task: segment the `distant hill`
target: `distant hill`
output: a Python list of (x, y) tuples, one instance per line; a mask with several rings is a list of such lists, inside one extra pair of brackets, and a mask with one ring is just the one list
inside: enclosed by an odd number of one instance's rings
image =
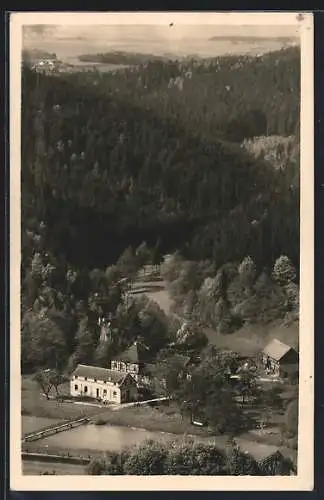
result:
[(57, 57), (55, 53), (51, 53), (41, 49), (24, 49), (22, 52), (22, 59), (25, 61), (30, 61), (34, 62), (39, 60), (42, 59), (56, 59)]
[(259, 43), (271, 40), (271, 41), (275, 40), (277, 42), (281, 43), (294, 42), (299, 40), (299, 38), (297, 37), (271, 37), (249, 36), (214, 36), (210, 38), (209, 37), (209, 41), (231, 41), (238, 42), (255, 43), (259, 42)]
[(151, 61), (163, 61), (167, 59), (162, 56), (158, 56), (151, 54), (134, 53), (130, 52), (113, 51), (111, 52), (102, 53), (94, 54), (87, 54), (79, 55), (78, 58), (81, 62), (87, 62), (109, 64), (121, 64), (134, 65), (145, 64)]

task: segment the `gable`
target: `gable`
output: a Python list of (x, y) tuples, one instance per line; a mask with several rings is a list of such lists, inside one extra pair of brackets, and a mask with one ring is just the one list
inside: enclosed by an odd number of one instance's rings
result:
[(293, 364), (298, 363), (299, 359), (299, 356), (296, 350), (292, 348), (280, 359), (281, 364)]
[(136, 385), (136, 382), (134, 378), (128, 373), (124, 378), (120, 385), (120, 387), (127, 387)]

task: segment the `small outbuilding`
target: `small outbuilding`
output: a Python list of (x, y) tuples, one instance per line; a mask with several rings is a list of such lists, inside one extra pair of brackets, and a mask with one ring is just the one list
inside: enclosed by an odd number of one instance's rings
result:
[(277, 339), (272, 339), (265, 347), (262, 352), (262, 362), (265, 370), (268, 374), (272, 374), (278, 376), (286, 377), (290, 374), (294, 372), (298, 372), (299, 356), (297, 351), (293, 347), (286, 344), (282, 342)]

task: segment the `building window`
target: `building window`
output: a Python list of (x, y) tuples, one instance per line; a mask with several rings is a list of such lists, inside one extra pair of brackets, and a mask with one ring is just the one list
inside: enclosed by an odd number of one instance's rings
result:
[(113, 391), (113, 397), (116, 397), (117, 396), (117, 392), (115, 391)]
[(107, 395), (107, 391), (105, 388), (103, 391), (103, 396), (106, 396)]
[(78, 386), (79, 385), (75, 384), (74, 389), (76, 392), (78, 390)]
[(88, 392), (88, 388), (86, 385), (84, 388), (84, 393), (87, 393)]
[(76, 375), (75, 374), (74, 379), (77, 379), (79, 377)]
[(94, 382), (97, 382), (97, 379), (94, 379)]
[(87, 381), (87, 377), (85, 377), (84, 380)]

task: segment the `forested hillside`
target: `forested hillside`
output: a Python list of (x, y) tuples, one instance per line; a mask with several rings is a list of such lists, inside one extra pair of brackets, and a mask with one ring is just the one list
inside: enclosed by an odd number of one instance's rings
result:
[[(170, 107), (175, 99), (178, 107), (191, 113), (199, 120), (199, 113), (205, 122), (223, 123), (224, 87), (221, 82), (237, 83), (227, 104), (233, 113), (242, 114), (242, 121), (264, 112), (267, 92), (260, 97), (258, 107), (255, 93), (250, 80), (255, 75), (257, 80), (273, 78), (269, 82), (269, 108), (265, 121), (274, 124), (266, 126), (276, 133), (287, 133), (298, 126), (298, 93), (285, 91), (290, 84), (297, 91), (298, 71), (283, 71), (290, 53), (265, 57), (264, 64), (258, 60), (239, 65), (234, 71), (226, 58), (218, 72), (197, 68), (197, 84), (200, 89), (193, 94), (195, 78), (190, 79), (190, 87), (172, 96), (174, 89), (163, 100), (159, 91), (151, 107), (152, 96), (145, 96), (145, 89), (133, 90), (132, 95), (121, 91), (114, 94), (104, 87), (105, 78), (112, 81), (117, 88), (120, 80), (130, 83), (135, 73), (103, 76), (102, 86), (93, 84), (94, 75), (89, 76), (90, 82), (81, 83), (82, 75), (55, 79), (25, 71), (23, 83), (23, 160), (24, 192), (37, 195), (39, 220), (46, 219), (49, 226), (49, 246), (55, 245), (73, 262), (87, 266), (104, 265), (114, 260), (128, 244), (139, 244), (144, 238), (152, 245), (160, 238), (164, 250), (186, 247), (194, 258), (213, 257), (219, 264), (253, 252), (259, 265), (268, 264), (280, 253), (288, 254), (297, 264), (296, 243), (298, 239), (298, 197), (282, 172), (275, 172), (259, 158), (251, 158), (234, 145), (214, 137), (206, 139), (205, 128), (196, 123), (197, 134), (192, 134), (178, 121), (191, 122)], [(169, 80), (171, 64), (151, 63), (142, 73), (158, 80), (151, 85), (157, 90), (161, 79)], [(273, 75), (271, 70), (281, 68), (281, 80)], [(261, 136), (265, 133), (263, 124), (252, 136)], [(203, 97), (209, 104), (205, 111), (200, 101)], [(258, 80), (254, 88), (268, 88)], [(204, 94), (204, 88), (215, 93), (213, 97)], [(290, 120), (292, 127), (278, 126)], [(280, 99), (285, 97), (288, 113)], [(214, 78), (212, 86), (207, 78)]]
[[(46, 320), (32, 317), (29, 308), (46, 304), (53, 311), (49, 321), (55, 321), (65, 333), (61, 346), (66, 355), (72, 354), (82, 338), (86, 346), (92, 345), (91, 353), (77, 358), (85, 361), (93, 355), (94, 325), (98, 315), (106, 311), (115, 312), (121, 301), (121, 292), (116, 285), (120, 273), (113, 266), (126, 248), (137, 248), (144, 240), (154, 252), (154, 261), (158, 263), (163, 253), (179, 250), (190, 261), (209, 260), (216, 269), (230, 262), (241, 262), (248, 254), (252, 257), (259, 273), (266, 267), (270, 269), (280, 255), (288, 256), (295, 268), (299, 268), (299, 53), (295, 48), (259, 57), (229, 57), (203, 61), (163, 62), (159, 61), (110, 73), (95, 72), (46, 76), (24, 67), (22, 77), (22, 254), (23, 306), (29, 311), (24, 317), (25, 339), (31, 339), (31, 331), (54, 331)], [(165, 335), (172, 334), (164, 316), (159, 312)], [(99, 291), (105, 296), (105, 304), (94, 303)], [(277, 135), (276, 141), (269, 140), (268, 135)], [(29, 340), (23, 347), (27, 354)], [(38, 364), (34, 358), (26, 363)]]

